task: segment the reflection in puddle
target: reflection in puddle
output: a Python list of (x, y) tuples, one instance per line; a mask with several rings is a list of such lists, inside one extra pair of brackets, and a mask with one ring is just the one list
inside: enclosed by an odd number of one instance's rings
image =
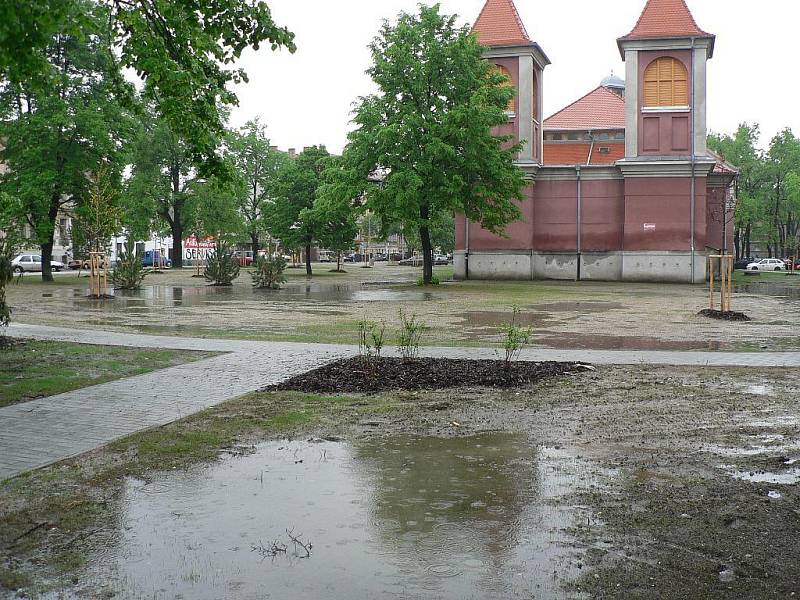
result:
[(440, 298), (435, 293), (420, 290), (396, 289), (363, 289), (362, 286), (319, 283), (308, 283), (304, 284), (289, 284), (280, 290), (259, 290), (248, 287), (178, 286), (151, 285), (135, 291), (116, 290), (114, 302), (105, 302), (101, 304), (85, 297), (85, 291), (79, 295), (75, 294), (59, 295), (71, 299), (76, 306), (89, 307), (101, 307), (105, 310), (139, 310), (143, 308), (158, 308), (208, 306), (219, 304), (274, 302), (289, 302), (309, 300), (322, 303), (338, 303), (383, 301), (414, 302), (435, 300)]
[[(784, 297), (793, 300), (800, 300), (800, 285), (779, 281), (763, 281), (757, 282), (756, 281), (736, 285), (733, 290), (738, 293)], [(793, 282), (799, 278), (794, 277)]]
[(624, 304), (617, 302), (593, 301), (580, 301), (568, 302), (558, 302), (533, 305), (536, 310), (551, 312), (567, 312), (590, 313), (599, 313), (608, 312), (612, 310), (625, 308)]
[[(569, 456), (541, 452), (520, 435), (488, 434), (456, 439), (400, 437), (353, 445), (337, 443), (275, 442), (260, 445), (252, 455), (228, 459), (194, 472), (167, 474), (148, 484), (129, 480), (122, 495), (119, 536), (90, 559), (92, 582), (109, 585), (122, 598), (385, 598), (579, 598), (562, 590), (562, 579), (574, 575), (565, 529), (588, 518), (586, 510), (555, 501), (578, 480), (588, 480), (587, 468)], [(250, 548), (283, 538), (288, 527), (313, 544), (311, 559), (300, 559), (284, 555), (266, 559)]]
[(534, 343), (538, 346), (557, 348), (574, 349), (619, 350), (675, 350), (679, 351), (700, 350), (720, 350), (723, 346), (722, 342), (697, 340), (666, 340), (654, 337), (636, 336), (621, 336), (569, 333), (558, 333), (534, 337)]
[(725, 465), (721, 467), (733, 478), (754, 483), (766, 483), (784, 485), (792, 485), (800, 483), (800, 469), (794, 469), (781, 473), (776, 473), (760, 471), (747, 471), (737, 470), (733, 467), (729, 465)]

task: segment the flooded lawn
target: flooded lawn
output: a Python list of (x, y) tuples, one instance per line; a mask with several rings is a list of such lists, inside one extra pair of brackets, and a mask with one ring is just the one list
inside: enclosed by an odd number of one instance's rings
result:
[(117, 291), (115, 299), (99, 301), (87, 299), (88, 284), (74, 277), (48, 285), (29, 279), (7, 290), (16, 322), (72, 327), (108, 329), (170, 335), (357, 344), (359, 319), (386, 323), (388, 344), (392, 344), (400, 327), (399, 310), (413, 314), (429, 327), (421, 344), (490, 346), (497, 343), (499, 325), (509, 320), (514, 306), (519, 307), (521, 325), (532, 328), (537, 346), (559, 348), (701, 350), (800, 350), (800, 311), (795, 310), (800, 289), (800, 276), (737, 276), (733, 307), (754, 319), (746, 324), (719, 322), (696, 314), (709, 305), (708, 294), (704, 285), (545, 281), (524, 282), (446, 281), (440, 286), (416, 287), (419, 270), (383, 265), (371, 269), (351, 268), (347, 274), (329, 274), (325, 265), (310, 280), (294, 271), (282, 290), (254, 290), (245, 271), (230, 288), (210, 287), (203, 279), (193, 278), (191, 269), (148, 276), (140, 292)]
[[(160, 476), (149, 482), (128, 479), (121, 494), (118, 527), (108, 543), (88, 560), (94, 566), (88, 579), (104, 585), (122, 598), (343, 598), (567, 598), (560, 585), (571, 573), (568, 528), (585, 518), (581, 509), (556, 501), (577, 479), (589, 476), (584, 466), (536, 446), (519, 434), (486, 434), (462, 438), (399, 436), (372, 442), (271, 442), (259, 445), (251, 455), (224, 460), (205, 468)], [(289, 532), (310, 548), (310, 556), (289, 538)]]

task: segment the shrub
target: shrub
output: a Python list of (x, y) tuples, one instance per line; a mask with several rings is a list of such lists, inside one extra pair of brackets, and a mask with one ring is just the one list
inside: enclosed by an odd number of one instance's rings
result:
[[(430, 283), (426, 285), (437, 285), (441, 284), (439, 279), (436, 275), (432, 275)], [(420, 277), (417, 281), (417, 285), (420, 286), (425, 286), (424, 278)]]
[(215, 244), (215, 253), (207, 259), (207, 264), (204, 273), (204, 278), (215, 286), (231, 286), (234, 279), (239, 276), (240, 268), (239, 262), (233, 254), (233, 252), (229, 245), (218, 239)]
[(283, 274), (287, 266), (287, 261), (283, 256), (277, 255), (267, 256), (259, 255), (254, 263), (254, 271), (250, 273), (254, 287), (264, 289), (279, 289), (281, 284), (286, 282), (286, 278)]
[(400, 308), (399, 314), (401, 323), (401, 328), (398, 337), (398, 349), (404, 361), (415, 359), (418, 355), (420, 341), (423, 334), (429, 328), (422, 322), (417, 320), (416, 314), (408, 315)]
[(140, 251), (136, 251), (133, 239), (130, 237), (125, 241), (124, 252), (117, 259), (116, 265), (111, 274), (111, 280), (112, 284), (115, 289), (136, 290), (140, 288), (143, 280), (147, 274), (147, 272), (143, 264), (143, 253)]
[(371, 363), (373, 359), (379, 359), (384, 344), (385, 330), (385, 323), (380, 324), (370, 321), (362, 320), (358, 322), (359, 334), (359, 356), (367, 363)]
[(515, 306), (512, 312), (512, 317), (510, 321), (502, 323), (500, 329), (502, 336), (502, 347), (505, 354), (504, 359), (505, 367), (509, 368), (512, 362), (517, 359), (522, 349), (530, 340), (532, 333), (529, 328), (523, 328), (518, 325), (519, 308)]

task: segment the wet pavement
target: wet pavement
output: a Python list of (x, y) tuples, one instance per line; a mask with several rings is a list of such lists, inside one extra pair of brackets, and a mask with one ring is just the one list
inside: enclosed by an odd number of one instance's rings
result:
[[(578, 598), (578, 594), (565, 592), (562, 585), (576, 574), (580, 556), (566, 530), (592, 516), (586, 507), (576, 506), (562, 495), (594, 480), (588, 466), (553, 449), (539, 447), (521, 434), (490, 434), (448, 439), (407, 435), (353, 443), (321, 441), (268, 442), (255, 447), (252, 453), (186, 472), (161, 474), (150, 482), (127, 480), (119, 501), (117, 525), (89, 558), (90, 570), (82, 579), (88, 589), (111, 589), (117, 598), (193, 599), (238, 598), (423, 598), (427, 599)], [(290, 539), (287, 530), (309, 548), (308, 552)]]

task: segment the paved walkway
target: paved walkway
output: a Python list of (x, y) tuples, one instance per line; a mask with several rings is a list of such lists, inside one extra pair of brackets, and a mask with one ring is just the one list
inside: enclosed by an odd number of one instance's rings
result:
[[(225, 353), (219, 356), (54, 396), (0, 408), (0, 480), (86, 452), (143, 429), (165, 424), (334, 360), (357, 353), (355, 346), (186, 338), (60, 328), (15, 324), (8, 329), (11, 336), (107, 345), (213, 351)], [(660, 364), (694, 366), (800, 367), (800, 352), (758, 353), (555, 350), (528, 349), (522, 352), (521, 359), (590, 362), (597, 364)], [(495, 358), (495, 350), (474, 348), (424, 348), (422, 355), (457, 358)]]

